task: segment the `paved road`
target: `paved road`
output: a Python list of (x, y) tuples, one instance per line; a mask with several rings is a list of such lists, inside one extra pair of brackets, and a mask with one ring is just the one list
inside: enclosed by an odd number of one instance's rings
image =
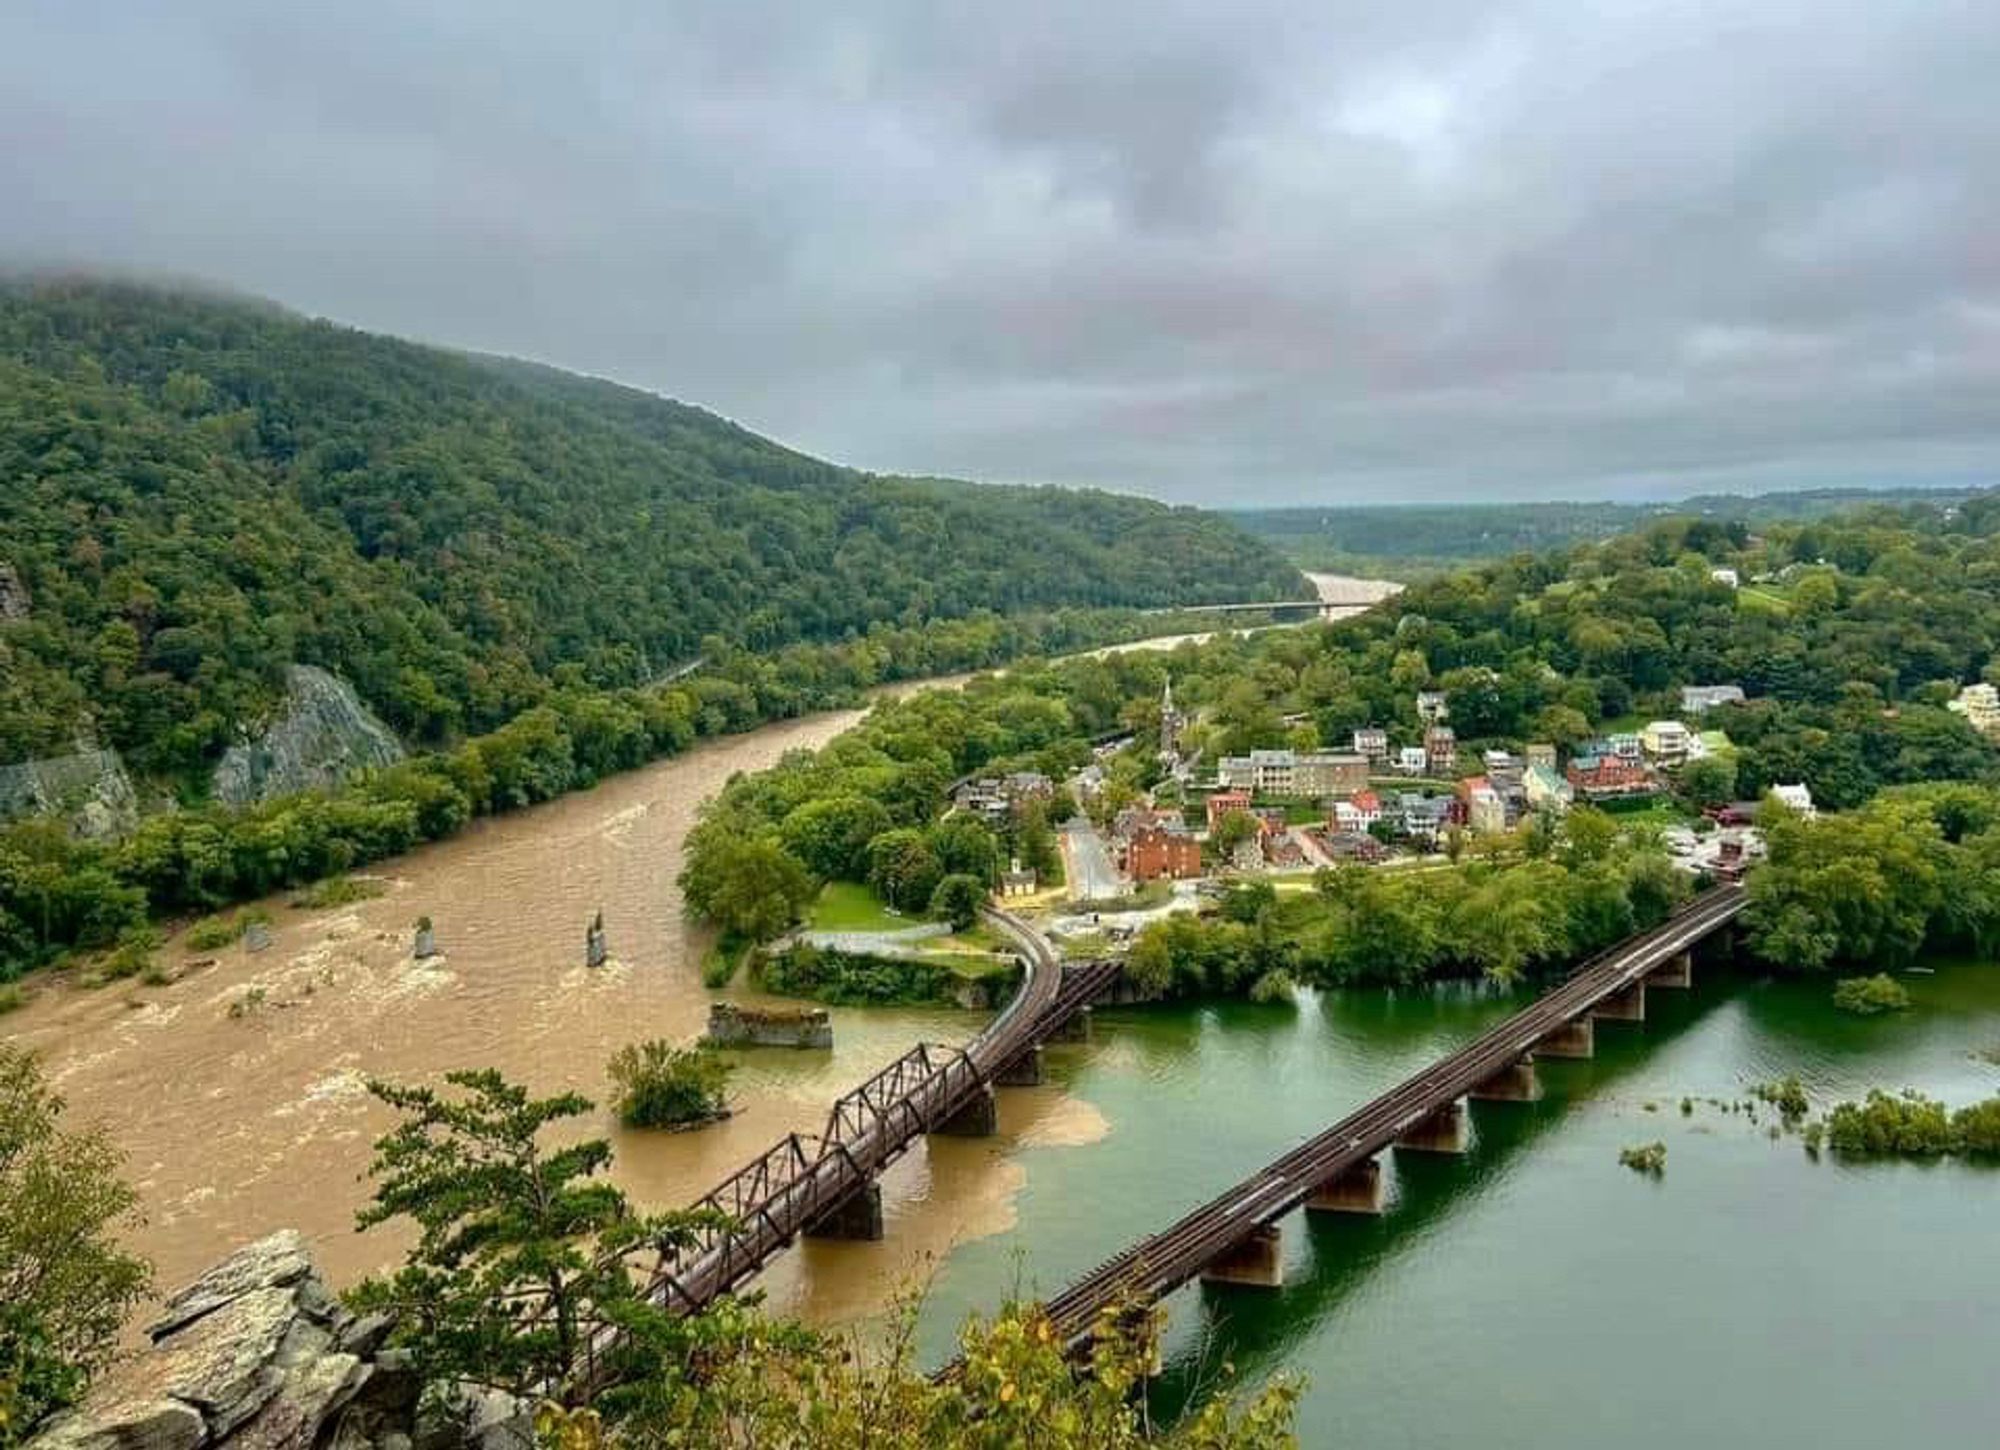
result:
[(1070, 893), (1073, 900), (1084, 901), (1113, 899), (1126, 894), (1129, 888), (1123, 877), (1117, 872), (1103, 838), (1088, 819), (1078, 816), (1063, 824), (1061, 838)]

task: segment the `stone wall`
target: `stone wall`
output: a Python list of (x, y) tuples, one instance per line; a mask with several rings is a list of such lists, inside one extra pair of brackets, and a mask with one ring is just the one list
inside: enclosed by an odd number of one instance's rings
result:
[(290, 668), (288, 693), (282, 712), (257, 739), (230, 747), (217, 767), (211, 784), (216, 799), (231, 806), (242, 806), (296, 791), (334, 786), (363, 768), (392, 764), (404, 757), (402, 746), (390, 729), (374, 715), (343, 680), (317, 667), (296, 665)]
[(147, 1333), (151, 1346), (121, 1361), (95, 1383), (83, 1403), (51, 1421), (29, 1444), (32, 1450), (468, 1450), (526, 1450), (534, 1441), (525, 1407), (501, 1396), (467, 1394), (452, 1413), (420, 1408), (422, 1386), (403, 1351), (385, 1347), (391, 1326), (382, 1316), (356, 1317), (341, 1306), (318, 1277), (300, 1234), (282, 1231), (235, 1251), (169, 1300)]
[(766, 1046), (804, 1048), (832, 1048), (833, 1037), (829, 1014), (824, 1009), (762, 1010), (744, 1008), (729, 1002), (716, 1002), (711, 1005), (705, 1040), (718, 1047)]

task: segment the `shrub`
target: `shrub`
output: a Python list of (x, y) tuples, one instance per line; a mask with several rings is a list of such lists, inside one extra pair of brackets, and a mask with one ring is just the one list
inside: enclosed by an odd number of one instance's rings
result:
[(2000, 1097), (1995, 1097), (1962, 1109), (1953, 1115), (1952, 1126), (1958, 1151), (1970, 1154), (1985, 1155), (2000, 1154)]
[(1663, 1175), (1667, 1156), (1667, 1146), (1662, 1142), (1657, 1141), (1650, 1144), (1630, 1147), (1621, 1150), (1619, 1157), (1620, 1164), (1634, 1171), (1657, 1178)]
[(1876, 1015), (1884, 1012), (1906, 1010), (1912, 1003), (1907, 989), (1886, 973), (1871, 976), (1843, 979), (1836, 984), (1833, 994), (1834, 1005), (1842, 1010), (1861, 1015)]
[(1261, 975), (1252, 986), (1249, 993), (1250, 1000), (1255, 1003), (1290, 1002), (1296, 998), (1296, 985), (1289, 973), (1281, 968), (1275, 968)]
[(1785, 1121), (1790, 1124), (1806, 1116), (1810, 1109), (1810, 1104), (1802, 1084), (1796, 1076), (1788, 1076), (1784, 1079), (1769, 1081), (1758, 1085), (1753, 1091), (1756, 1098), (1777, 1108)]
[(224, 916), (213, 916), (198, 922), (188, 930), (183, 939), (183, 947), (189, 951), (214, 951), (229, 946), (242, 938), (252, 925), (269, 923), (269, 914), (260, 909), (247, 909)]
[(18, 983), (0, 983), (0, 1016), (25, 1006), (26, 994)]
[(1952, 1123), (1943, 1104), (1911, 1090), (1897, 1096), (1878, 1090), (1871, 1091), (1864, 1103), (1845, 1102), (1834, 1106), (1827, 1119), (1828, 1140), (1836, 1151), (1859, 1155), (1899, 1154), (1928, 1157), (1951, 1152), (1955, 1144)]
[(388, 885), (380, 880), (347, 876), (329, 878), (309, 886), (291, 900), (290, 904), (294, 909), (313, 910), (333, 908), (379, 897), (386, 893)]
[(733, 1066), (706, 1045), (682, 1048), (663, 1040), (652, 1040), (625, 1046), (612, 1057), (607, 1070), (617, 1090), (616, 1111), (628, 1128), (675, 1128), (710, 1122), (727, 1115), (726, 1086)]

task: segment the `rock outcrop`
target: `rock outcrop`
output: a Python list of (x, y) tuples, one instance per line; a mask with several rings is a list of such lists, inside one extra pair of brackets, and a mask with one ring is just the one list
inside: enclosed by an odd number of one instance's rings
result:
[(76, 835), (93, 838), (116, 836), (133, 829), (139, 818), (138, 796), (117, 752), (107, 749), (80, 749), (73, 754), (0, 766), (0, 821), (29, 816), (62, 818)]
[(31, 597), (26, 585), (15, 568), (8, 563), (0, 562), (0, 622), (28, 618), (31, 605)]
[(283, 711), (257, 739), (230, 747), (217, 767), (211, 784), (215, 798), (230, 806), (243, 806), (287, 793), (336, 785), (361, 769), (391, 764), (403, 758), (403, 748), (389, 727), (373, 714), (345, 681), (317, 667), (297, 665), (290, 668), (288, 693)]
[(301, 1235), (285, 1230), (235, 1251), (169, 1300), (148, 1331), (152, 1347), (126, 1360), (94, 1384), (83, 1403), (53, 1420), (29, 1445), (35, 1450), (464, 1450), (526, 1450), (533, 1438), (524, 1406), (500, 1396), (466, 1396), (460, 1414), (419, 1413), (422, 1386), (403, 1351), (385, 1348), (391, 1325), (383, 1315), (355, 1316), (342, 1307), (317, 1276)]

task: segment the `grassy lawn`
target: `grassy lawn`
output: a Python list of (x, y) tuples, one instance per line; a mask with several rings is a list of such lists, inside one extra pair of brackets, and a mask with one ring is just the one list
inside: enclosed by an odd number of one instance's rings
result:
[(1662, 797), (1654, 800), (1642, 807), (1627, 808), (1609, 807), (1607, 812), (1622, 828), (1649, 827), (1663, 828), (1686, 824), (1693, 819), (1693, 814), (1673, 799)]
[(892, 931), (918, 924), (923, 919), (891, 914), (870, 888), (863, 884), (839, 881), (827, 882), (814, 903), (808, 921), (809, 929), (821, 931)]
[(1749, 612), (1759, 612), (1778, 615), (1789, 615), (1792, 610), (1791, 602), (1762, 586), (1740, 586), (1736, 592), (1740, 608)]

